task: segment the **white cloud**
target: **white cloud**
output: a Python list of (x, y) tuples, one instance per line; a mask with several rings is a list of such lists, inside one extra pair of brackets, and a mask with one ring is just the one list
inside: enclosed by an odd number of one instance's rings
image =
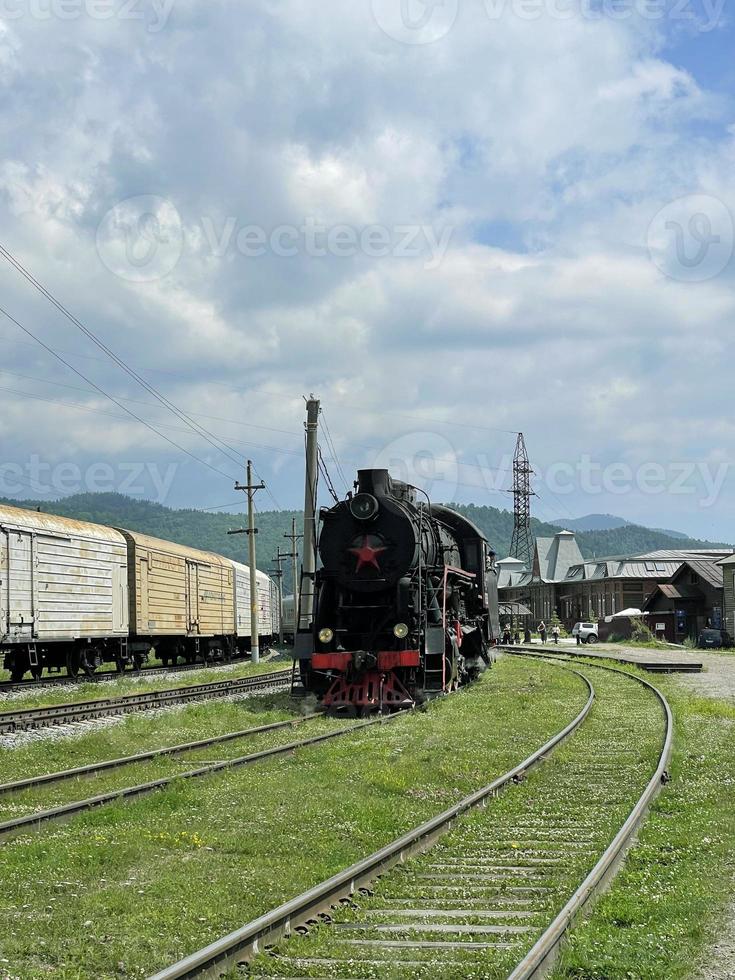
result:
[[(687, 72), (666, 61), (661, 35), (638, 21), (488, 19), (481, 4), (462, 6), (454, 28), (435, 44), (411, 47), (389, 39), (372, 19), (369, 3), (177, 2), (162, 31), (134, 22), (16, 20), (0, 34), (0, 76), (11, 101), (0, 123), (0, 203), (8, 244), (50, 288), (131, 363), (163, 373), (146, 375), (187, 411), (235, 421), (205, 423), (239, 449), (278, 445), (284, 452), (259, 451), (285, 502), (297, 503), (300, 394), (319, 390), (344, 459), (369, 463), (379, 448), (428, 429), (411, 415), (462, 423), (435, 429), (463, 461), (506, 452), (513, 437), (472, 427), (526, 430), (539, 466), (592, 451), (607, 459), (720, 458), (735, 450), (735, 432), (718, 422), (728, 410), (726, 390), (712, 383), (713, 366), (731, 353), (732, 268), (700, 284), (667, 279), (649, 257), (648, 226), (666, 202), (691, 194), (710, 194), (735, 213), (732, 134), (705, 135), (692, 124), (722, 120), (726, 109)], [(136, 425), (1, 394), (6, 453), (76, 454), (92, 458), (177, 455)], [(332, 226), (384, 225), (395, 242), (399, 225), (451, 230), (448, 251), (434, 269), (426, 257), (309, 256), (301, 238), (295, 256), (246, 257), (238, 247), (238, 231), (255, 224), (268, 236), (282, 224), (300, 228), (305, 221)], [(184, 249), (171, 274), (145, 284), (115, 277), (94, 248), (98, 225), (112, 206), (138, 194), (165, 198), (181, 220)], [(0, 273), (8, 308), (112, 392), (150, 401), (132, 382), (100, 357), (7, 267)], [(44, 356), (1, 337), (7, 370), (84, 385)], [(190, 464), (173, 487), (176, 502), (203, 503), (227, 490), (213, 473)], [(234, 468), (199, 439), (172, 430), (170, 436), (230, 472)], [(13, 383), (55, 398), (85, 402), (85, 395), (28, 382)], [(181, 427), (163, 411), (138, 407), (150, 419)], [(651, 504), (631, 496), (625, 517)], [(222, 253), (212, 251), (212, 231), (224, 236)]]

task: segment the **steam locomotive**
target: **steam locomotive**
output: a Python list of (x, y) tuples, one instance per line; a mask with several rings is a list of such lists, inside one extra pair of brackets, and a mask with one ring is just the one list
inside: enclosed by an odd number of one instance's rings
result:
[(444, 694), (479, 676), (492, 662), (492, 649), (499, 636), (496, 559), (481, 531), (467, 518), (444, 506), (432, 504), (422, 490), (392, 479), (387, 470), (359, 470), (355, 493), (320, 514), (319, 552), (322, 566), (315, 575), (313, 626), (308, 653), (301, 643), (297, 647), (303, 685), (330, 709), (393, 710), (412, 706), (432, 696)]

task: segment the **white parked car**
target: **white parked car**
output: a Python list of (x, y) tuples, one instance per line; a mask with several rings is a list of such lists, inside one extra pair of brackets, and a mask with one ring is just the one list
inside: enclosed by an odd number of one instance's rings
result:
[(574, 625), (572, 632), (572, 637), (576, 639), (578, 636), (583, 643), (596, 643), (598, 639), (598, 628), (596, 624), (589, 622), (579, 622)]

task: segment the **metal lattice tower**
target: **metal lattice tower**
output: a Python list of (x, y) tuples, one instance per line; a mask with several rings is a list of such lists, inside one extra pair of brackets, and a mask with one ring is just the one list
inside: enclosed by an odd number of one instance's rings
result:
[(535, 495), (531, 488), (531, 477), (533, 473), (530, 464), (523, 434), (519, 432), (513, 464), (514, 525), (510, 555), (524, 562), (528, 571), (532, 571), (533, 551), (531, 528), (531, 497)]

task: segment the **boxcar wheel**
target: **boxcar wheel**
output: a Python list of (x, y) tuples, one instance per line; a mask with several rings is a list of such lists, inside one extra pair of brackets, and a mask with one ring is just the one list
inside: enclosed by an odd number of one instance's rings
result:
[(38, 681), (42, 678), (43, 668), (42, 664), (38, 664), (36, 665), (30, 665), (29, 669), (32, 677), (34, 681)]
[(11, 670), (11, 683), (18, 683), (22, 682), (26, 670), (22, 667), (13, 667)]

